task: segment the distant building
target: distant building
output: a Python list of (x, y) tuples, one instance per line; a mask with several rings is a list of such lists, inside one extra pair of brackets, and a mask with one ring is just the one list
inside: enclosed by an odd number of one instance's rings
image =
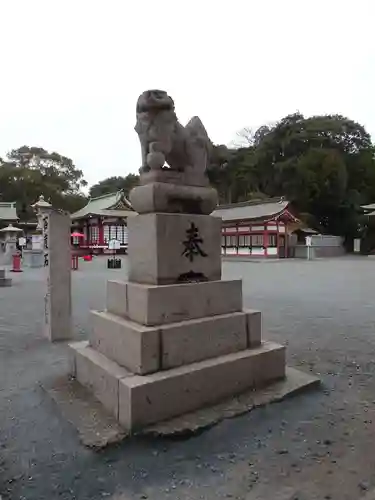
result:
[(71, 215), (73, 232), (74, 230), (83, 234), (83, 238), (73, 238), (73, 244), (77, 245), (81, 248), (90, 250), (96, 253), (102, 253), (108, 246), (109, 241), (113, 239), (120, 241), (121, 249), (126, 250), (128, 243), (128, 238), (127, 219), (132, 216), (136, 215), (122, 190), (117, 192), (90, 199), (86, 206)]
[[(290, 203), (282, 198), (263, 200), (253, 200), (236, 204), (218, 206), (211, 215), (222, 218), (223, 223), (222, 236), (222, 255), (283, 258), (293, 256), (293, 243), (296, 237), (291, 233), (300, 227), (300, 222), (288, 209)], [(122, 249), (126, 250), (128, 243), (127, 218), (137, 215), (122, 191), (90, 199), (85, 207), (71, 215), (73, 231), (77, 231), (83, 234), (83, 238), (73, 238), (73, 242), (81, 248), (100, 253), (107, 249), (109, 240), (116, 239), (120, 241)]]
[(290, 203), (282, 198), (272, 198), (263, 200), (255, 200), (234, 204), (218, 206), (212, 215), (219, 217), (223, 220), (222, 239), (222, 254), (229, 256), (242, 256), (283, 258), (293, 256), (293, 249), (296, 242), (296, 237), (290, 235), (302, 224), (289, 210)]
[(361, 229), (361, 233), (360, 238), (356, 239), (355, 244), (355, 251), (365, 254), (373, 253), (375, 248), (375, 203), (371, 204), (360, 206), (361, 211), (359, 212), (366, 217), (365, 222), (360, 229)]
[(15, 224), (17, 223), (19, 219), (17, 215), (16, 206), (16, 202), (0, 202), (0, 225), (1, 227), (5, 227), (9, 225), (10, 223), (14, 225)]
[[(37, 222), (25, 222), (20, 220), (17, 213), (16, 206), (16, 202), (0, 202), (0, 228), (4, 228), (11, 224), (15, 227), (22, 229), (23, 233), (19, 232), (18, 236), (25, 236), (28, 242), (37, 225)], [(3, 241), (5, 234), (0, 238), (1, 241)]]

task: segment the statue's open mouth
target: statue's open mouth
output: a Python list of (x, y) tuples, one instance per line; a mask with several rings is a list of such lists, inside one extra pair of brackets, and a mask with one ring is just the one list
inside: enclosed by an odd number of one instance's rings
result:
[(171, 111), (175, 108), (171, 105), (160, 103), (153, 103), (151, 104), (145, 104), (138, 106), (137, 112), (140, 113), (151, 111), (156, 109), (159, 110), (167, 111)]

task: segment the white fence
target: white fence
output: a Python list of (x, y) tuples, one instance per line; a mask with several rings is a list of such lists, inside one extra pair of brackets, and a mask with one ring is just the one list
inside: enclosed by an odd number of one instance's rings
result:
[(343, 238), (339, 236), (325, 235), (312, 235), (311, 238), (311, 246), (316, 247), (342, 247), (343, 242)]
[(345, 252), (343, 245), (343, 238), (339, 236), (325, 235), (311, 235), (311, 246), (309, 251), (307, 246), (302, 244), (296, 244), (294, 251), (294, 256), (297, 258), (308, 258), (308, 257), (312, 259), (318, 257), (334, 257), (343, 255)]

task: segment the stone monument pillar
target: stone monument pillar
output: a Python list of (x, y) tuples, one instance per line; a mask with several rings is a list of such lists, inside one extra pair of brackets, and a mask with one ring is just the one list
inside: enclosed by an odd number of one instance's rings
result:
[(71, 248), (70, 243), (71, 223), (70, 214), (50, 208), (47, 212), (45, 211), (41, 220), (43, 231), (43, 256), (46, 273), (45, 314), (45, 334), (51, 341), (72, 340), (71, 309)]
[[(74, 375), (79, 382), (89, 388), (129, 432), (195, 410), (248, 390), (255, 389), (285, 376), (285, 347), (261, 340), (261, 312), (242, 308), (242, 282), (238, 280), (221, 281), (221, 220), (210, 215), (217, 204), (217, 193), (209, 185), (205, 170), (211, 143), (201, 122), (196, 116), (184, 128), (177, 120), (172, 99), (163, 91), (147, 91), (138, 100), (136, 130), (140, 137), (142, 152), (141, 184), (130, 193), (131, 203), (139, 215), (129, 219), (129, 282), (109, 281), (107, 288), (107, 308), (105, 312), (92, 311), (92, 327), (88, 342), (70, 344), (74, 360)], [(170, 168), (163, 168), (166, 161)]]

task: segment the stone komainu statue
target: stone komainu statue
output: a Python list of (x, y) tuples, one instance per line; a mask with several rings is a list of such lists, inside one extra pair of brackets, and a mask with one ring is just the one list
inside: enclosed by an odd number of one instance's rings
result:
[(198, 117), (193, 117), (185, 127), (180, 124), (176, 116), (174, 102), (172, 98), (164, 91), (158, 90), (149, 90), (142, 93), (138, 99), (136, 109), (136, 123), (135, 130), (139, 136), (142, 154), (142, 165), (140, 172), (162, 169), (166, 161), (172, 171), (185, 172), (188, 168), (192, 174), (204, 175), (211, 147), (211, 142), (201, 121)]

